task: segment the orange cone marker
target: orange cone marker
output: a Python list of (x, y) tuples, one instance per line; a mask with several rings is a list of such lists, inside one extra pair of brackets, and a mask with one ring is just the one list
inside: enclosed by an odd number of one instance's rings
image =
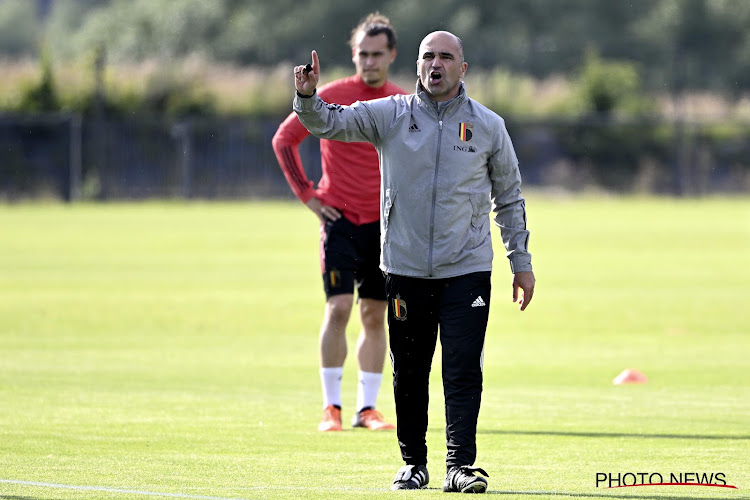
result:
[(613, 384), (617, 385), (628, 384), (643, 384), (648, 382), (647, 377), (641, 372), (635, 369), (626, 369), (618, 375), (613, 381)]

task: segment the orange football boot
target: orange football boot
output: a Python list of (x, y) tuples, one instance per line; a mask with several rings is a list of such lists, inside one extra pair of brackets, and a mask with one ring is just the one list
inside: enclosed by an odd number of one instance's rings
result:
[(394, 425), (386, 421), (381, 413), (373, 408), (366, 408), (355, 414), (352, 423), (353, 427), (363, 427), (372, 430), (389, 430), (396, 429)]
[(333, 405), (329, 405), (324, 410), (322, 419), (318, 427), (318, 431), (322, 432), (335, 431), (342, 431), (341, 414), (341, 410)]

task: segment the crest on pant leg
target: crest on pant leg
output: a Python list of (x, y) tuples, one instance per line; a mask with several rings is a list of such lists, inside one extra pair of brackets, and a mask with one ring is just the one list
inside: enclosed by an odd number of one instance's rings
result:
[(397, 294), (395, 298), (392, 300), (393, 304), (393, 315), (396, 320), (403, 321), (407, 319), (407, 306), (405, 300), (403, 299)]
[(340, 271), (336, 270), (333, 270), (329, 272), (330, 287), (334, 288), (338, 288), (341, 284), (341, 276)]

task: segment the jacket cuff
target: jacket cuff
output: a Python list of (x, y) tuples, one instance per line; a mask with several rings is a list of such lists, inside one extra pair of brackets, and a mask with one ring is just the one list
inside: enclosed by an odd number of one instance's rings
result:
[(295, 97), (293, 101), (293, 110), (296, 112), (313, 110), (318, 100), (320, 100), (319, 96), (315, 93), (311, 96), (301, 96), (295, 89)]
[(300, 98), (307, 99), (311, 98), (315, 96), (317, 92), (317, 89), (314, 89), (313, 94), (309, 95), (301, 94), (299, 91), (295, 89), (296, 95)]
[(531, 258), (531, 254), (528, 253), (518, 254), (515, 253), (509, 256), (510, 267), (513, 274), (517, 273), (522, 272), (532, 271)]

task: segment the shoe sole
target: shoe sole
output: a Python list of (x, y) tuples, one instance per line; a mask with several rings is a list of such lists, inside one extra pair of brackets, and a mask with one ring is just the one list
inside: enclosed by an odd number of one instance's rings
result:
[(375, 431), (380, 431), (393, 430), (396, 428), (394, 427), (370, 427), (363, 425), (358, 425), (356, 426), (351, 426), (354, 428), (362, 428)]
[(331, 426), (321, 427), (320, 425), (318, 428), (318, 432), (338, 432), (343, 430), (343, 429), (340, 425), (336, 426), (337, 425), (333, 425)]
[(421, 486), (412, 488), (406, 487), (393, 487), (397, 485), (394, 485), (390, 487), (391, 491), (410, 490), (414, 490), (423, 489), (427, 488), (427, 484)]
[(477, 481), (460, 490), (455, 490), (443, 487), (443, 492), (450, 492), (471, 493), (484, 493), (487, 488), (487, 484), (481, 481)]
[(462, 493), (483, 493), (486, 491), (487, 485), (480, 481), (475, 483), (474, 483), (461, 490)]
[(354, 428), (363, 428), (376, 431), (385, 430), (394, 430), (395, 426), (392, 425), (388, 426), (389, 425), (378, 427), (370, 427), (362, 423), (353, 423), (352, 426)]

